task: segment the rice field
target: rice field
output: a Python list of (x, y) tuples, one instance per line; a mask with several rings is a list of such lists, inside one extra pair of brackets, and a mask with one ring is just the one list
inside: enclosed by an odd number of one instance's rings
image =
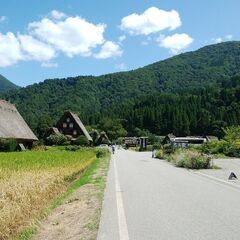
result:
[(31, 225), (33, 219), (38, 218), (43, 210), (60, 194), (66, 189), (68, 185), (92, 163), (96, 158), (96, 153), (92, 150), (86, 150), (88, 149), (74, 152), (68, 151), (61, 151), (57, 150), (53, 151), (37, 151), (6, 153), (0, 153), (0, 240), (13, 239), (25, 228)]

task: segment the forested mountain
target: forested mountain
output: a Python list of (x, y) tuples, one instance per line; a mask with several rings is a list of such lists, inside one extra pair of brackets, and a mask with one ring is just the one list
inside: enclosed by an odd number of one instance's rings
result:
[(7, 79), (3, 76), (0, 74), (0, 93), (1, 93), (14, 89), (18, 89), (19, 87), (14, 84)]
[[(158, 134), (162, 134), (172, 131), (178, 134), (197, 134), (201, 129), (209, 134), (216, 130), (207, 128), (212, 120), (222, 122), (217, 125), (232, 124), (223, 115), (228, 115), (223, 97), (225, 89), (223, 85), (231, 86), (226, 94), (235, 94), (229, 106), (235, 103), (238, 110), (238, 95), (235, 91), (239, 84), (231, 85), (231, 78), (240, 74), (240, 42), (227, 42), (205, 47), (197, 51), (182, 54), (133, 71), (103, 75), (98, 77), (90, 76), (81, 76), (73, 78), (49, 80), (20, 89), (11, 91), (3, 96), (5, 98), (16, 104), (19, 110), (33, 129), (38, 132), (42, 125), (52, 125), (65, 110), (71, 110), (78, 113), (86, 124), (96, 125), (103, 117), (118, 118), (126, 119), (125, 126), (130, 133), (136, 127), (151, 131)], [(185, 129), (181, 128), (188, 120), (190, 125)], [(193, 122), (202, 123), (201, 128)], [(216, 105), (222, 109), (217, 113)], [(234, 123), (240, 123), (238, 118)], [(194, 113), (195, 118), (189, 117)]]
[(222, 82), (219, 88), (208, 87), (205, 89), (200, 90), (193, 94), (187, 93), (176, 94), (172, 93), (146, 96), (145, 98), (137, 102), (131, 107), (120, 108), (113, 111), (112, 116), (108, 113), (108, 117), (113, 118), (117, 116), (122, 119), (126, 119), (126, 127), (131, 134), (136, 134), (136, 128), (142, 129), (146, 129), (153, 133), (160, 135), (164, 134), (173, 133), (176, 135), (181, 136), (192, 134), (201, 135), (215, 135), (219, 137), (223, 136), (222, 128), (227, 126), (238, 125), (240, 124), (240, 76), (226, 81)]

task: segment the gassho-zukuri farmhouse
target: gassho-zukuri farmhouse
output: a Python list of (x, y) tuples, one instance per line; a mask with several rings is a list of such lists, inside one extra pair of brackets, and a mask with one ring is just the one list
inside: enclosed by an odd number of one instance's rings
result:
[(31, 148), (33, 144), (33, 142), (38, 140), (38, 139), (29, 127), (14, 105), (4, 100), (0, 100), (0, 138), (7, 139), (15, 139), (19, 145), (24, 145), (25, 148)]

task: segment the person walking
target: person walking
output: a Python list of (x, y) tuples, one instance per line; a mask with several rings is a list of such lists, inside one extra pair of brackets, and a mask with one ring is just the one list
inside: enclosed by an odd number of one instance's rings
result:
[(112, 145), (112, 154), (116, 153), (115, 152), (115, 147), (116, 146)]

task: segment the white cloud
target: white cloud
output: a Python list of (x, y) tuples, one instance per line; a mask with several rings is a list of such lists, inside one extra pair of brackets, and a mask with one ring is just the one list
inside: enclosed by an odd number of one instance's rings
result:
[(21, 60), (24, 61), (34, 60), (39, 61), (48, 61), (55, 57), (55, 50), (49, 46), (33, 38), (32, 36), (28, 35), (24, 35), (18, 34), (16, 37), (13, 33), (9, 32), (5, 35), (4, 35), (0, 33), (0, 67), (7, 67), (13, 65), (19, 61)]
[(59, 20), (63, 19), (67, 17), (65, 13), (55, 10), (54, 9), (51, 13), (52, 18), (58, 20)]
[(123, 52), (122, 51), (119, 45), (111, 41), (108, 41), (104, 43), (101, 48), (100, 52), (94, 55), (95, 58), (100, 59), (105, 59), (113, 57), (117, 57), (121, 56)]
[(223, 40), (220, 36), (219, 38), (213, 38), (212, 41), (216, 42), (214, 43), (219, 43), (223, 42)]
[(22, 56), (20, 44), (18, 40), (13, 33), (9, 32), (6, 34), (5, 35), (0, 33), (0, 67), (7, 67), (12, 65), (16, 63), (20, 60), (23, 60), (23, 56)]
[(124, 17), (121, 21), (120, 29), (125, 31), (132, 35), (148, 35), (154, 33), (156, 33), (166, 29), (173, 30), (181, 26), (181, 20), (178, 12), (174, 10), (168, 11), (162, 10), (155, 7), (151, 7), (141, 14), (134, 13), (128, 16)]
[(211, 41), (214, 43), (221, 43), (225, 41), (231, 41), (233, 39), (233, 35), (229, 34), (227, 35), (226, 35), (223, 37), (212, 38)]
[(22, 51), (25, 56), (26, 59), (31, 60), (44, 61), (48, 61), (55, 57), (56, 54), (54, 49), (50, 46), (35, 39), (31, 36), (27, 35), (18, 35), (18, 37), (21, 47)]
[(48, 68), (57, 68), (58, 66), (58, 64), (56, 63), (47, 62), (43, 62), (41, 65), (41, 67)]
[(172, 54), (176, 54), (180, 52), (190, 46), (190, 44), (195, 40), (188, 35), (188, 34), (183, 33), (181, 34), (175, 34), (171, 36), (163, 37), (165, 36), (161, 36), (159, 37), (161, 38), (157, 39), (157, 43), (158, 42), (160, 46), (165, 48), (170, 49), (170, 50)]
[(95, 25), (78, 16), (76, 17), (70, 17), (62, 21), (53, 22), (52, 20), (45, 18), (38, 22), (34, 22), (29, 24), (29, 29), (31, 34), (36, 37), (45, 42), (51, 45), (56, 49), (65, 53), (68, 57), (72, 57), (75, 55), (86, 56), (90, 56), (92, 53), (92, 49), (104, 43), (104, 38), (103, 34), (105, 30), (106, 25), (102, 24)]
[(232, 40), (233, 39), (233, 35), (229, 34), (230, 35), (226, 35), (225, 38), (227, 40)]
[[(86, 20), (79, 16), (73, 17), (69, 17), (63, 13), (56, 10), (53, 10), (48, 16), (38, 21), (29, 23), (27, 33), (23, 34), (19, 33), (15, 35), (14, 33), (10, 32), (6, 34), (0, 34), (0, 67), (7, 67), (12, 65), (21, 60), (26, 61), (34, 60), (42, 63), (41, 67), (57, 67), (57, 63), (51, 63), (51, 60), (57, 57), (59, 53), (64, 53), (66, 56), (71, 57), (77, 56), (90, 57), (101, 59), (120, 56), (122, 55), (122, 51), (119, 45), (125, 40), (126, 36), (124, 35), (120, 36), (118, 44), (111, 41), (107, 41), (104, 37), (104, 33), (106, 28), (106, 24), (94, 24)], [(96, 48), (100, 48), (100, 53), (94, 54)]]
[(115, 64), (115, 68), (121, 71), (127, 70), (127, 67), (125, 63), (121, 63), (116, 65)]
[(4, 16), (0, 16), (0, 23), (5, 21), (6, 19), (6, 17)]
[(118, 38), (118, 42), (121, 43), (124, 41), (125, 41), (126, 37), (126, 35), (123, 35)]

